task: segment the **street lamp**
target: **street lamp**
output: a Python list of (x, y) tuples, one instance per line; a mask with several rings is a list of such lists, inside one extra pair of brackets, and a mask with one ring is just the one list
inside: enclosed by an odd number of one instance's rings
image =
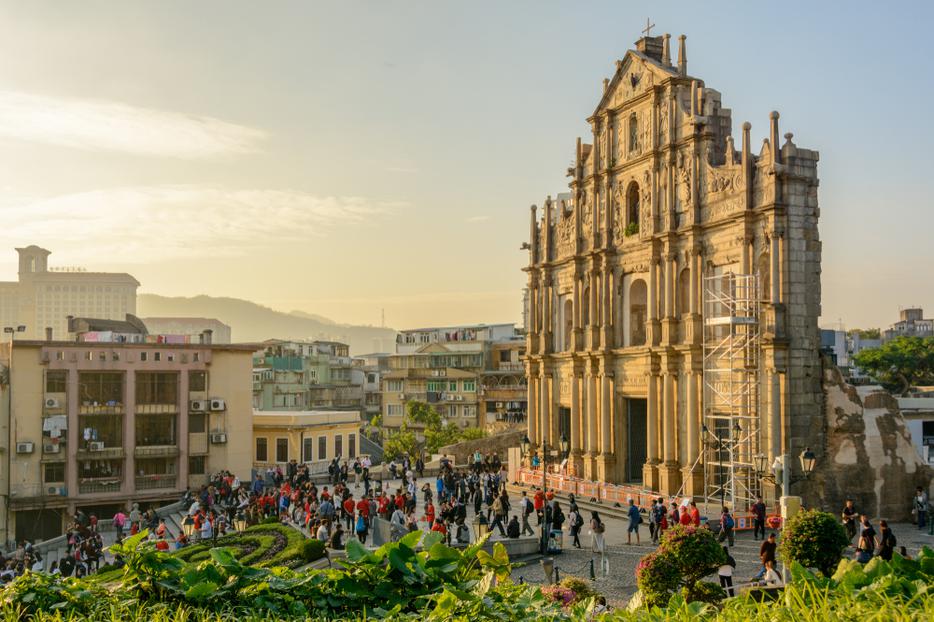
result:
[(816, 455), (808, 446), (799, 456), (803, 474), (806, 480), (814, 470), (816, 463)]
[(247, 521), (245, 516), (242, 511), (238, 511), (235, 516), (233, 521), (234, 527), (238, 534), (242, 534), (245, 530), (247, 526)]
[[(550, 530), (550, 522), (548, 519), (548, 507), (546, 505), (542, 522), (542, 530), (540, 544), (540, 549), (542, 556), (547, 553), (548, 545), (548, 538)], [(548, 459), (551, 451), (543, 440), (542, 447), (542, 489), (543, 495), (547, 490), (547, 479)], [(568, 456), (569, 446), (569, 441), (563, 432), (559, 440), (559, 462)], [(520, 440), (520, 446), (531, 462), (531, 443), (527, 434)]]

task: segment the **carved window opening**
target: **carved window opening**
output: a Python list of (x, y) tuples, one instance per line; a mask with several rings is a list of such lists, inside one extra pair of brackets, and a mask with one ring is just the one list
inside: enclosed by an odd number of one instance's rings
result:
[(691, 304), (690, 301), (690, 281), (691, 277), (689, 268), (685, 268), (680, 273), (678, 279), (678, 313), (682, 315), (690, 313)]
[(582, 318), (584, 325), (591, 325), (590, 316), (590, 290), (589, 286), (584, 289), (582, 303)]
[(616, 347), (625, 347), (625, 320), (624, 316), (625, 308), (625, 303), (624, 299), (625, 293), (625, 288), (621, 277), (618, 285), (616, 289), (616, 296), (614, 328), (614, 343)]
[(564, 350), (567, 351), (571, 349), (573, 328), (573, 301), (569, 299), (564, 302)]
[(639, 135), (638, 120), (636, 113), (633, 112), (629, 117), (628, 123), (629, 135), (628, 148), (629, 152), (634, 152), (638, 150), (638, 139)]
[(639, 222), (640, 204), (640, 190), (637, 182), (634, 181), (629, 184), (626, 195), (627, 213), (627, 218), (626, 231), (628, 235), (638, 232), (640, 224)]
[(638, 346), (645, 345), (646, 341), (647, 288), (645, 281), (639, 279), (634, 281), (630, 287), (629, 306), (629, 331), (630, 335), (629, 346)]

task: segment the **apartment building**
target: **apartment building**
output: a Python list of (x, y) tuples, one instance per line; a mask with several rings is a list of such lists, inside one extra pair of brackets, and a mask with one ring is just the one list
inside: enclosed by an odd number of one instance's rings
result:
[(23, 337), (29, 339), (44, 338), (46, 328), (52, 328), (55, 335), (64, 336), (67, 331), (67, 316), (77, 316), (121, 320), (128, 314), (136, 314), (136, 293), (140, 283), (128, 273), (89, 272), (77, 267), (50, 267), (47, 260), (52, 251), (31, 245), (16, 249), (19, 256), (17, 281), (0, 283), (0, 324), (7, 326), (21, 325), (27, 327)]
[(360, 356), (355, 359), (361, 361), (364, 375), (363, 391), (364, 395), (364, 414), (366, 421), (370, 421), (382, 412), (382, 375), (389, 370), (389, 353), (373, 353)]
[(283, 467), (293, 459), (310, 467), (312, 473), (326, 472), (326, 464), (335, 457), (342, 459), (351, 459), (359, 456), (359, 434), (361, 422), (359, 411), (258, 411), (253, 412), (253, 432), (253, 467), (258, 474), (270, 466)]
[(151, 333), (178, 335), (186, 336), (195, 341), (206, 331), (210, 331), (212, 343), (227, 344), (232, 342), (232, 331), (231, 326), (213, 318), (193, 317), (147, 317), (141, 318)]
[(882, 333), (883, 343), (902, 336), (919, 337), (929, 337), (934, 336), (934, 319), (927, 319), (923, 318), (923, 308), (906, 308), (899, 311), (899, 321), (893, 324)]
[[(502, 356), (503, 344), (512, 344), (515, 348), (515, 363), (524, 349), (524, 341), (517, 333), (513, 324), (495, 324), (406, 330), (397, 335), (396, 354), (388, 356), (388, 370), (381, 375), (383, 424), (390, 429), (397, 429), (403, 422), (406, 405), (409, 401), (428, 402), (449, 422), (464, 427), (485, 425), (487, 421), (487, 405), (484, 393), (488, 381), (492, 388), (505, 373), (507, 366), (504, 359), (502, 372), (493, 366), (493, 348), (499, 344), (496, 356)], [(510, 370), (512, 376), (503, 387), (502, 395), (516, 399), (497, 399), (497, 393), (493, 392), (493, 412), (509, 410), (509, 401), (518, 411), (520, 398), (518, 392), (508, 391), (504, 387), (520, 385), (524, 376), (522, 369)], [(513, 355), (510, 350), (509, 358), (511, 363)]]
[[(121, 325), (108, 324), (114, 341), (83, 341), (79, 331), (76, 341), (27, 340), (4, 343), (0, 358), (6, 371), (0, 397), (0, 456), (5, 463), (0, 470), (0, 541), (25, 538), (43, 539), (61, 534), (67, 518), (79, 508), (105, 519), (131, 502), (158, 505), (177, 499), (184, 490), (206, 484), (209, 473), (226, 469), (248, 478), (252, 461), (252, 413), (249, 384), (253, 345), (149, 343), (133, 339), (140, 336), (139, 327), (127, 321)], [(89, 328), (102, 328), (92, 321)]]
[(528, 390), (524, 366), (524, 358), (526, 349), (524, 337), (518, 335), (513, 338), (493, 342), (490, 347), (488, 363), (482, 373), (481, 397), (482, 401), (483, 424), (488, 425), (498, 423), (524, 424), (527, 410)]
[(301, 341), (267, 340), (254, 355), (253, 382), (253, 405), (256, 410), (285, 410), (296, 411), (337, 409), (363, 411), (363, 387), (365, 376), (362, 362), (356, 362), (349, 355), (349, 345), (337, 342), (325, 341), (305, 342)]

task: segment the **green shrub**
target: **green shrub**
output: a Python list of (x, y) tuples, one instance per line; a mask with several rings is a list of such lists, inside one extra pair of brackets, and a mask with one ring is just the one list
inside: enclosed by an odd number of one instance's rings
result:
[(281, 519), (277, 516), (270, 516), (263, 519), (260, 523), (261, 525), (279, 524)]
[(574, 602), (579, 602), (602, 595), (593, 588), (591, 582), (581, 578), (573, 576), (565, 576), (560, 583), (561, 586), (571, 590), (575, 593), (575, 597)]
[(643, 596), (644, 602), (648, 607), (666, 605), (671, 596), (681, 585), (681, 574), (675, 557), (669, 552), (656, 551), (644, 556), (640, 561), (636, 570), (637, 585)]
[(711, 582), (699, 581), (692, 586), (682, 588), (681, 594), (685, 601), (690, 602), (699, 602), (703, 603), (716, 604), (723, 600), (727, 595), (725, 590), (720, 585)]
[(672, 555), (682, 577), (683, 583), (687, 588), (716, 571), (726, 560), (726, 556), (713, 533), (708, 528), (696, 528), (692, 526), (677, 525), (665, 531), (660, 544), (659, 549)]
[(846, 535), (844, 528), (832, 514), (815, 510), (802, 510), (786, 522), (779, 550), (783, 561), (788, 564), (796, 562), (807, 568), (815, 568), (828, 577), (833, 574), (849, 541)]
[(313, 539), (306, 539), (301, 543), (299, 548), (301, 559), (306, 563), (315, 561), (326, 556), (326, 550), (324, 542)]
[(638, 222), (631, 222), (624, 228), (624, 233), (626, 237), (630, 237), (637, 234), (639, 231), (639, 226)]

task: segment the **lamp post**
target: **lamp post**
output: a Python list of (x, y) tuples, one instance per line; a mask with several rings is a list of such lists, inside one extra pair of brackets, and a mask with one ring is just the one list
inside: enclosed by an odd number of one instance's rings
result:
[(5, 546), (9, 541), (9, 523), (10, 513), (9, 509), (12, 478), (12, 457), (15, 441), (13, 437), (14, 425), (12, 402), (12, 378), (13, 344), (16, 333), (23, 333), (26, 329), (25, 325), (5, 326), (3, 332), (9, 335), (9, 357), (7, 363), (7, 376), (6, 381), (7, 385), (8, 415), (8, 434), (6, 451), (7, 457), (6, 479), (3, 494), (4, 498), (3, 515), (3, 542)]
[[(547, 553), (548, 536), (550, 532), (550, 522), (548, 518), (547, 504), (546, 506), (542, 522), (542, 529), (540, 545), (540, 551), (543, 556)], [(551, 450), (543, 440), (542, 447), (542, 487), (543, 495), (547, 490), (547, 476), (548, 460), (550, 453), (555, 450)], [(563, 460), (567, 456), (569, 449), (569, 441), (563, 432), (558, 442), (560, 451), (559, 458)], [(520, 446), (524, 454), (531, 460), (531, 442), (526, 433), (520, 442)]]

